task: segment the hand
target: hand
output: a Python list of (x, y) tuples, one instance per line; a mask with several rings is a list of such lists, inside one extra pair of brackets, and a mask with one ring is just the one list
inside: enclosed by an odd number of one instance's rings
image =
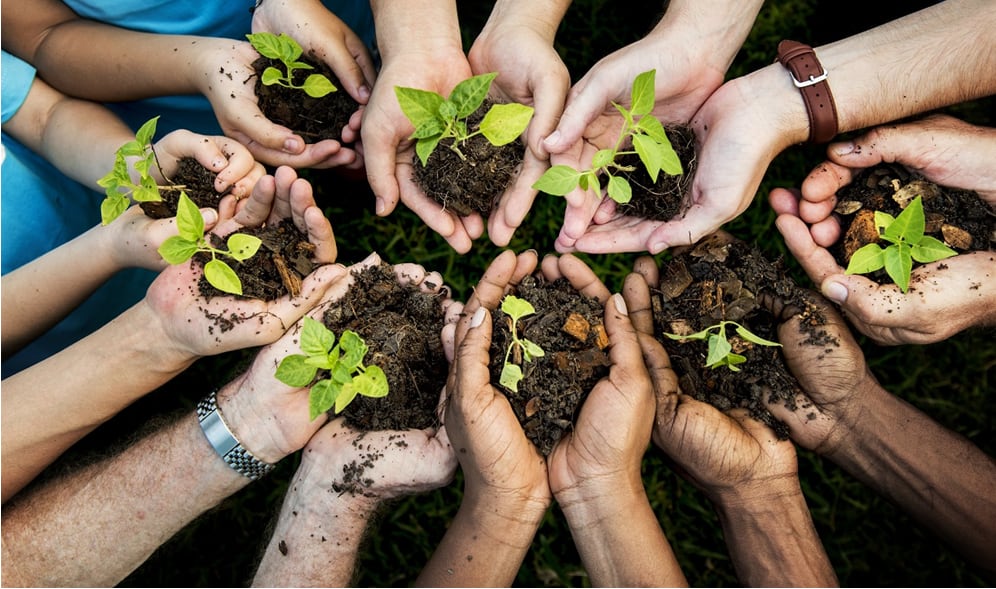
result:
[(549, 167), (549, 156), (541, 141), (556, 127), (570, 83), (570, 74), (553, 46), (553, 39), (560, 19), (551, 14), (549, 19), (540, 19), (532, 15), (521, 15), (517, 10), (509, 10), (498, 17), (494, 12), (469, 52), (469, 62), (475, 75), (500, 72), (492, 85), (493, 97), (503, 102), (514, 102), (532, 106), (536, 109), (526, 132), (527, 147), (522, 166), (513, 183), (500, 198), (488, 221), (488, 236), (496, 245), (506, 246), (530, 209), (538, 192), (531, 187)]
[(222, 136), (206, 136), (183, 130), (177, 130), (166, 135), (153, 146), (159, 166), (154, 166), (152, 172), (158, 181), (163, 181), (162, 175), (171, 176), (178, 170), (180, 158), (193, 157), (206, 169), (216, 174), (214, 189), (220, 194), (229, 191), (238, 198), (243, 198), (249, 195), (258, 180), (267, 173), (265, 168), (253, 159), (252, 155), (244, 145), (230, 138)]
[(895, 284), (880, 284), (861, 275), (848, 275), (828, 250), (817, 244), (817, 225), (809, 226), (800, 218), (800, 204), (797, 193), (784, 189), (774, 189), (770, 195), (770, 204), (777, 214), (776, 225), (790, 251), (826, 297), (841, 305), (841, 310), (856, 329), (882, 345), (927, 344), (943, 340), (971, 326), (993, 324), (996, 320), (996, 283), (990, 278), (996, 275), (996, 261), (990, 252), (971, 252), (933, 263), (917, 266), (911, 274), (911, 289), (904, 294)]

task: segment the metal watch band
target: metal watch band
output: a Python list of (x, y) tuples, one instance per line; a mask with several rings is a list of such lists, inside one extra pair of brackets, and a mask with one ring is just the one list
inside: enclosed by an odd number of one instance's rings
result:
[(223, 460), (227, 464), (236, 471), (254, 481), (264, 476), (274, 469), (275, 465), (261, 461), (247, 451), (232, 433), (222, 417), (216, 402), (216, 390), (212, 392), (198, 403), (196, 410), (201, 428), (212, 447)]
[(810, 125), (809, 143), (827, 143), (838, 134), (838, 118), (835, 104), (828, 82), (828, 71), (823, 68), (812, 47), (796, 41), (784, 40), (779, 43), (777, 61), (789, 70), (794, 84), (800, 91), (806, 107)]

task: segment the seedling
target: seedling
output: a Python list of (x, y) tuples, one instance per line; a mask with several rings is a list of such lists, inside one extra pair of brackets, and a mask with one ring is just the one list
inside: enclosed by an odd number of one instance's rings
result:
[[(130, 205), (129, 195), (134, 202), (161, 202), (160, 188), (183, 189), (182, 185), (160, 187), (150, 173), (153, 164), (159, 165), (152, 144), (159, 116), (156, 116), (143, 124), (138, 131), (135, 139), (124, 144), (116, 151), (114, 168), (96, 183), (105, 189), (106, 196), (101, 205), (102, 224), (106, 225), (122, 214)], [(132, 167), (138, 172), (140, 180), (137, 184), (133, 183), (126, 158), (136, 157)]]
[(746, 340), (758, 345), (780, 348), (781, 344), (767, 340), (756, 335), (738, 323), (724, 320), (717, 324), (695, 333), (686, 335), (667, 333), (662, 334), (673, 340), (708, 340), (708, 350), (705, 368), (716, 368), (724, 366), (735, 372), (741, 370), (736, 366), (746, 362), (746, 357), (733, 352), (733, 348), (726, 336), (726, 325), (735, 325), (737, 335)]
[[(563, 196), (580, 186), (582, 190), (600, 187), (598, 175), (605, 175), (607, 179), (606, 189), (609, 196), (618, 203), (628, 203), (632, 197), (632, 188), (628, 180), (618, 173), (635, 171), (635, 167), (618, 164), (619, 157), (636, 153), (651, 179), (655, 184), (661, 170), (670, 175), (681, 175), (683, 171), (680, 159), (673, 148), (661, 122), (650, 113), (654, 107), (655, 69), (638, 75), (634, 80), (631, 92), (631, 108), (627, 109), (613, 101), (613, 105), (624, 117), (624, 125), (615, 145), (611, 148), (598, 150), (593, 157), (590, 169), (579, 171), (567, 165), (553, 165), (534, 183), (533, 188), (552, 195)], [(628, 139), (634, 149), (630, 151), (621, 149)]]
[[(362, 337), (350, 330), (344, 330), (336, 343), (336, 335), (320, 322), (305, 316), (299, 345), (303, 354), (293, 354), (282, 359), (276, 371), (276, 378), (287, 385), (297, 387), (311, 386), (309, 397), (309, 411), (311, 420), (333, 408), (336, 414), (341, 413), (358, 394), (373, 398), (385, 397), (389, 391), (389, 385), (385, 374), (381, 368), (375, 365), (365, 366), (363, 360), (369, 349)], [(319, 369), (329, 372), (327, 377), (314, 382)]]
[(293, 39), (284, 33), (278, 35), (266, 32), (245, 35), (250, 43), (262, 56), (281, 61), (286, 71), (271, 66), (266, 68), (261, 77), (262, 84), (269, 86), (275, 84), (294, 89), (302, 89), (310, 96), (314, 98), (320, 98), (338, 90), (335, 86), (325, 75), (315, 73), (309, 75), (301, 85), (294, 84), (293, 74), (294, 70), (309, 70), (314, 69), (311, 65), (298, 60), (303, 52), (302, 47)]
[(256, 236), (237, 233), (230, 235), (227, 240), (227, 249), (223, 250), (212, 247), (204, 234), (204, 220), (198, 208), (185, 192), (181, 192), (178, 203), (176, 220), (179, 234), (166, 239), (158, 250), (160, 254), (167, 263), (175, 265), (185, 262), (198, 252), (206, 252), (211, 254), (212, 259), (204, 265), (204, 276), (210, 284), (221, 291), (238, 295), (242, 295), (242, 284), (234, 270), (225, 262), (216, 256), (223, 255), (239, 261), (243, 261), (252, 257), (258, 250), (262, 241)]
[[(512, 391), (518, 392), (518, 383), (524, 376), (522, 370), (518, 364), (524, 361), (529, 362), (536, 358), (544, 356), (545, 352), (539, 345), (527, 339), (518, 337), (517, 322), (524, 317), (534, 314), (536, 309), (527, 301), (512, 295), (507, 295), (502, 302), (501, 309), (511, 320), (510, 330), (512, 339), (506, 351), (503, 368), (499, 380), (500, 384)], [(513, 350), (518, 350), (517, 356), (522, 355), (515, 363), (512, 358)]]
[(534, 111), (532, 107), (516, 103), (496, 104), (491, 107), (482, 119), (478, 129), (471, 133), (465, 120), (482, 106), (497, 72), (472, 77), (457, 84), (447, 98), (431, 91), (395, 86), (395, 92), (402, 110), (415, 129), (409, 139), (416, 139), (416, 152), (424, 168), (429, 157), (441, 140), (451, 138), (450, 147), (462, 160), (466, 159), (459, 147), (471, 137), (481, 134), (493, 145), (497, 147), (505, 145), (517, 139), (529, 124)]
[(845, 271), (846, 274), (868, 274), (884, 267), (888, 275), (904, 294), (908, 291), (913, 262), (928, 263), (957, 255), (955, 251), (936, 238), (924, 234), (925, 226), (925, 218), (921, 196), (917, 196), (896, 218), (882, 211), (874, 211), (874, 222), (881, 238), (891, 244), (883, 248), (876, 243), (869, 243), (854, 252)]

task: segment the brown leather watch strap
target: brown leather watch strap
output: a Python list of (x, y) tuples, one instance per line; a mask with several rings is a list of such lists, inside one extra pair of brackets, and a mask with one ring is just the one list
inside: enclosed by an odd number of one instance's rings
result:
[(792, 40), (784, 40), (779, 43), (777, 61), (791, 72), (794, 85), (799, 88), (807, 109), (810, 126), (809, 143), (827, 143), (838, 133), (838, 119), (834, 100), (827, 80), (828, 74), (819, 61), (812, 47)]

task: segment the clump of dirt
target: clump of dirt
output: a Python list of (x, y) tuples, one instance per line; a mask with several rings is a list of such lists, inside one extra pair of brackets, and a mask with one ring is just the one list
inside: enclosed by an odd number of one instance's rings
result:
[[(417, 155), (413, 156), (414, 180), (424, 193), (446, 208), (464, 217), (477, 211), (482, 217), (487, 218), (503, 192), (511, 183), (524, 156), (525, 148), (518, 140), (499, 147), (494, 146), (482, 135), (477, 135), (459, 145), (463, 158), (451, 148), (453, 140), (448, 138), (440, 141), (423, 166)], [(486, 99), (481, 107), (466, 119), (468, 130), (475, 130), (494, 102)]]
[(220, 193), (215, 191), (214, 185), (217, 174), (203, 167), (195, 158), (185, 157), (178, 162), (178, 171), (166, 181), (171, 187), (160, 190), (161, 201), (139, 203), (143, 211), (150, 218), (159, 219), (175, 217), (181, 192), (185, 192), (198, 208), (212, 208), (217, 209), (219, 202), (230, 190)]
[(531, 303), (536, 312), (517, 321), (519, 337), (528, 339), (542, 348), (545, 354), (528, 362), (517, 359), (524, 375), (515, 392), (499, 383), (507, 348), (512, 344), (510, 317), (499, 309), (493, 314), (493, 334), (490, 351), (491, 382), (508, 397), (513, 409), (527, 436), (544, 455), (548, 455), (556, 444), (573, 425), (580, 407), (595, 384), (608, 373), (609, 361), (607, 353), (608, 340), (603, 323), (604, 310), (601, 303), (578, 292), (563, 278), (550, 282), (539, 276), (528, 276), (510, 293)]
[(363, 363), (382, 367), (387, 377), (390, 391), (386, 397), (376, 398), (357, 396), (342, 413), (348, 425), (362, 431), (421, 429), (439, 426), (436, 408), (449, 371), (440, 336), (444, 321), (442, 303), (445, 293), (429, 294), (412, 285), (401, 285), (391, 265), (382, 263), (353, 273), (353, 282), (345, 296), (324, 314), (324, 324), (337, 335), (349, 328), (365, 340), (369, 351)]
[(781, 402), (794, 411), (799, 384), (787, 368), (779, 348), (755, 344), (737, 335), (732, 326), (727, 326), (726, 334), (734, 352), (747, 358), (736, 371), (724, 366), (707, 369), (708, 343), (704, 340), (673, 340), (661, 334), (689, 335), (726, 321), (735, 321), (754, 334), (770, 341), (778, 342), (777, 320), (762, 302), (766, 296), (802, 313), (801, 327), (807, 336), (806, 344), (823, 347), (826, 354), (833, 353), (840, 343), (825, 332), (826, 317), (810, 301), (808, 292), (795, 284), (785, 273), (780, 262), (769, 262), (755, 246), (719, 233), (706, 237), (695, 246), (676, 250), (672, 258), (661, 265), (659, 288), (651, 289), (656, 336), (668, 353), (683, 393), (723, 410), (746, 407), (752, 417), (768, 425), (783, 439), (788, 437), (787, 426), (775, 418), (766, 407), (764, 401)]
[(260, 56), (253, 64), (256, 74), (255, 90), (260, 110), (270, 121), (285, 126), (303, 138), (307, 144), (329, 139), (342, 142), (342, 132), (352, 115), (360, 106), (343, 88), (341, 83), (332, 70), (313, 55), (300, 57), (299, 61), (311, 65), (313, 69), (297, 69), (292, 72), (294, 83), (300, 86), (310, 74), (323, 74), (338, 90), (320, 98), (313, 98), (300, 89), (289, 88), (275, 84), (267, 86), (262, 83), (262, 73), (268, 66), (286, 71), (281, 61)]
[(651, 179), (637, 154), (628, 154), (619, 158), (619, 163), (624, 166), (634, 168), (633, 171), (620, 173), (629, 181), (632, 191), (632, 199), (627, 203), (617, 205), (616, 209), (619, 214), (654, 220), (667, 221), (679, 216), (685, 212), (687, 205), (686, 195), (689, 193), (697, 166), (696, 138), (693, 129), (686, 125), (665, 126), (665, 131), (682, 165), (683, 174), (673, 176), (660, 171), (656, 183)]

